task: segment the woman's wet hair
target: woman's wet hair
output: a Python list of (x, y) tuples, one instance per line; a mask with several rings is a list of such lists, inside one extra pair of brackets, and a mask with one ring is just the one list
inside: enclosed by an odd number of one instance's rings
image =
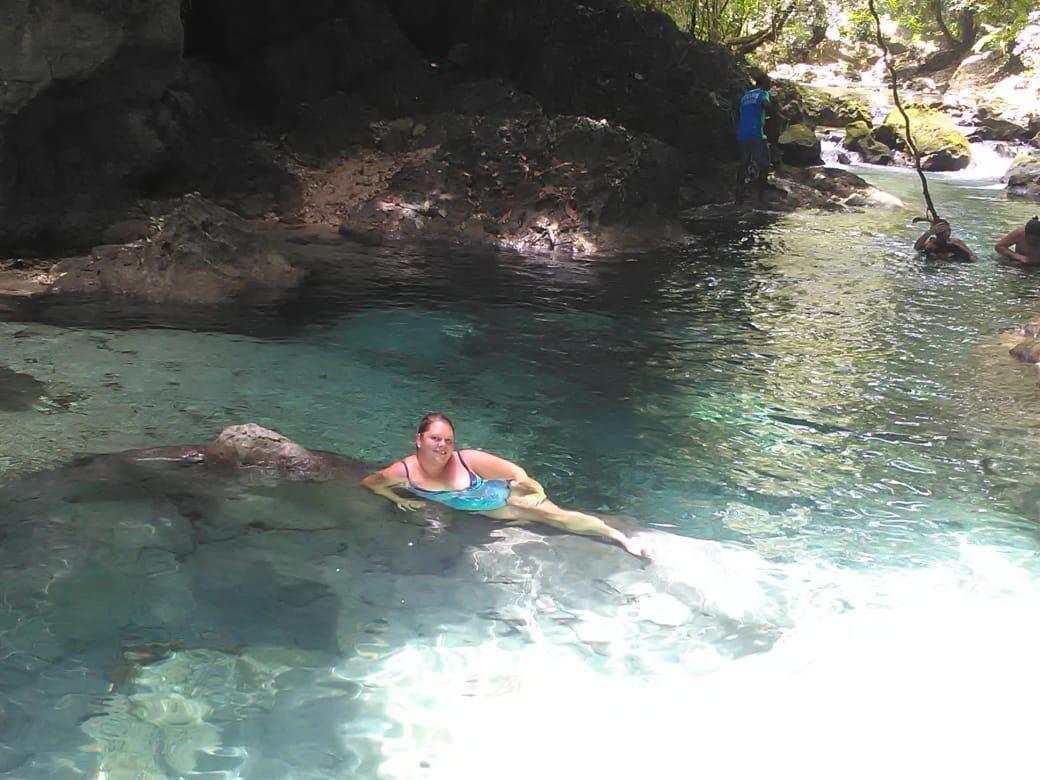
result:
[(417, 434), (420, 435), (426, 432), (434, 422), (445, 422), (451, 429), (454, 434), (455, 427), (452, 421), (444, 414), (437, 412), (432, 412), (427, 414), (421, 419), (417, 429)]
[(1035, 236), (1040, 237), (1040, 217), (1035, 216), (1026, 222), (1025, 229), (1025, 233), (1031, 236)]

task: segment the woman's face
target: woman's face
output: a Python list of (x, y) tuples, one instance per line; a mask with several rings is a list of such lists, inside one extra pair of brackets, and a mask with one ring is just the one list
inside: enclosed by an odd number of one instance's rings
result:
[(454, 432), (450, 425), (440, 420), (434, 420), (424, 432), (417, 434), (416, 439), (417, 452), (435, 461), (447, 461), (454, 450)]

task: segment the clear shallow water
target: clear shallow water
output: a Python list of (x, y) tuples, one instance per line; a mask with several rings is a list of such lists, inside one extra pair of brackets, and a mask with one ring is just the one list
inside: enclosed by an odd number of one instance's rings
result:
[[(959, 234), (985, 258), (978, 266), (930, 267), (912, 257), (914, 209), (853, 215), (793, 215), (755, 231), (739, 224), (677, 252), (593, 262), (464, 255), (433, 257), (386, 249), (344, 264), (337, 291), (317, 291), (282, 311), (196, 320), (198, 331), (178, 330), (185, 313), (75, 308), (10, 312), (0, 326), (5, 366), (44, 382), (44, 396), (0, 415), (0, 647), (0, 769), (16, 777), (438, 778), (560, 776), (767, 776), (794, 769), (803, 777), (906, 775), (1025, 777), (1033, 764), (1020, 703), (1040, 694), (1033, 661), (1040, 646), (1037, 488), (1030, 472), (1038, 441), (1036, 371), (1010, 362), (1000, 332), (1035, 315), (1040, 275), (996, 264), (987, 246), (1033, 213), (977, 178), (933, 178), (933, 195)], [(406, 452), (415, 419), (431, 408), (454, 416), (463, 445), (486, 447), (526, 464), (560, 503), (630, 516), (644, 526), (656, 561), (646, 566), (601, 543), (434, 511), (407, 517), (349, 485), (279, 485), (252, 474), (234, 480), (187, 467), (99, 460), (59, 470), (77, 454), (207, 440), (226, 424), (254, 420), (314, 447), (380, 464)], [(916, 176), (882, 170), (869, 174), (880, 186), (917, 204)]]

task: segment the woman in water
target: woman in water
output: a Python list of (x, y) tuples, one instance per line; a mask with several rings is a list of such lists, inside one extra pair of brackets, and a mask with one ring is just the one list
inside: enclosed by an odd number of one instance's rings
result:
[(454, 450), (454, 425), (444, 414), (430, 413), (421, 419), (416, 436), (416, 452), (363, 479), (361, 485), (387, 499), (406, 512), (422, 508), (424, 502), (400, 496), (392, 488), (403, 488), (416, 496), (438, 502), (459, 510), (476, 512), (498, 520), (541, 522), (576, 534), (600, 536), (616, 542), (633, 555), (645, 555), (642, 546), (593, 515), (560, 508), (547, 498), (543, 487), (518, 465), (489, 453), (474, 449)]

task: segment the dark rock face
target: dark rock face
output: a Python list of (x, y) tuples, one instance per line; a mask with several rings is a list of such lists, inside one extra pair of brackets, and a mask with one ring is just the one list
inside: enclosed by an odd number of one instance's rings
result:
[(391, 181), (392, 198), (373, 198), (341, 224), (341, 233), (356, 234), (376, 226), (386, 235), (459, 237), (478, 241), (489, 240), (526, 250), (592, 251), (599, 235), (609, 234), (614, 245), (644, 242), (664, 231), (677, 230), (683, 166), (682, 153), (645, 134), (634, 134), (607, 122), (580, 117), (549, 118), (535, 109), (519, 117), (438, 115), (430, 118), (429, 134), (440, 141), (430, 154), (415, 156)]
[(179, 0), (154, 0), (117, 4), (86, 0), (15, 0), (0, 5), (0, 70), (5, 86), (0, 92), (0, 247), (75, 243), (124, 206), (136, 185), (164, 167), (169, 143), (170, 118), (162, 100), (179, 69), (182, 41)]
[(605, 118), (630, 130), (643, 131), (670, 145), (707, 159), (720, 155), (730, 158), (734, 153), (732, 107), (747, 86), (731, 55), (724, 48), (692, 42), (665, 14), (638, 12), (625, 3), (607, 0), (588, 3), (506, 0), (491, 5), (460, 0), (432, 4), (413, 0), (397, 0), (391, 4), (396, 18), (415, 45), (435, 61), (465, 46), (467, 68), (506, 78), (542, 103), (547, 112)]
[[(458, 117), (507, 119), (515, 128), (536, 116), (534, 132), (560, 142), (539, 147), (557, 154), (583, 132), (595, 146), (625, 138), (619, 188), (609, 176), (591, 188), (556, 180), (550, 186), (576, 188), (570, 199), (586, 230), (666, 221), (680, 209), (721, 197), (734, 157), (733, 112), (745, 84), (738, 64), (725, 49), (692, 42), (663, 14), (635, 10), (620, 0), (548, 2), (456, 0), (433, 4), (402, 0), (318, 0), (312, 3), (154, 0), (114, 5), (91, 0), (17, 0), (0, 10), (0, 30), (12, 31), (10, 45), (0, 48), (0, 72), (13, 85), (0, 102), (0, 252), (88, 248), (107, 238), (131, 238), (142, 222), (168, 212), (169, 199), (194, 190), (245, 217), (294, 215), (301, 207), (307, 169), (360, 148), (394, 154), (452, 144), (459, 153), (463, 131), (485, 132), (474, 119), (464, 131)], [(505, 84), (515, 95), (510, 105), (478, 84)], [(467, 214), (501, 216), (489, 197)], [(606, 128), (577, 130), (579, 117), (606, 121)], [(544, 212), (543, 237), (558, 219)], [(377, 201), (366, 197), (359, 208), (372, 214)], [(412, 166), (410, 176), (437, 172)]]
[(1040, 152), (1022, 153), (1016, 157), (1004, 178), (1007, 183), (1007, 193), (1012, 196), (1036, 200), (1040, 200)]
[(154, 234), (146, 239), (123, 246), (98, 248), (90, 257), (70, 259), (57, 264), (53, 271), (60, 275), (51, 286), (51, 292), (99, 292), (122, 295), (150, 302), (175, 302), (193, 304), (209, 304), (243, 298), (269, 300), (279, 298), (305, 278), (304, 272), (292, 266), (275, 248), (272, 242), (260, 231), (232, 213), (200, 198), (190, 196)]

